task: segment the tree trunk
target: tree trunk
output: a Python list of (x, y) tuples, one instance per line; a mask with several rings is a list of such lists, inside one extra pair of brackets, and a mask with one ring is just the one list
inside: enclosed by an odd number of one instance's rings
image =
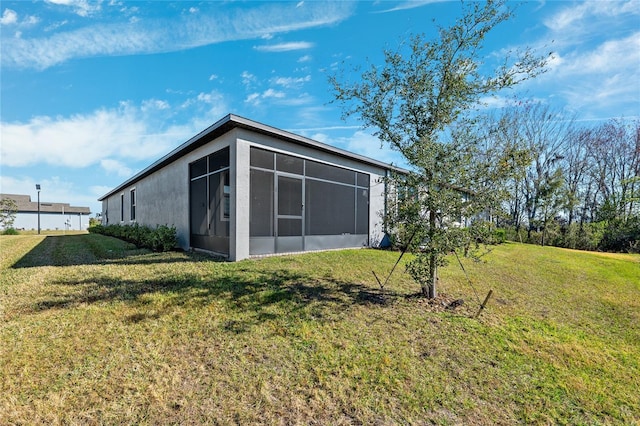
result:
[(437, 287), (436, 289), (438, 277), (437, 272), (437, 260), (435, 254), (431, 256), (430, 263), (430, 286), (428, 290), (428, 294), (427, 295), (428, 299), (432, 299), (436, 298), (437, 294)]
[[(437, 293), (436, 284), (437, 286), (437, 254), (433, 249), (429, 255), (429, 278), (427, 282), (427, 287), (423, 286), (422, 289), (423, 295), (429, 299), (432, 299), (436, 297)], [(430, 236), (433, 242), (433, 236), (435, 235), (436, 223), (436, 214), (434, 211), (430, 211), (429, 216)]]

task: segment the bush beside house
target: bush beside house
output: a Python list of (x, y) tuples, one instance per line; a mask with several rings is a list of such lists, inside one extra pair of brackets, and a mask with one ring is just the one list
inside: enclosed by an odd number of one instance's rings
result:
[(96, 225), (89, 228), (89, 232), (110, 236), (132, 243), (141, 248), (147, 248), (159, 252), (165, 252), (174, 249), (177, 245), (177, 241), (176, 228), (173, 226), (159, 225), (154, 228), (136, 224), (131, 225)]

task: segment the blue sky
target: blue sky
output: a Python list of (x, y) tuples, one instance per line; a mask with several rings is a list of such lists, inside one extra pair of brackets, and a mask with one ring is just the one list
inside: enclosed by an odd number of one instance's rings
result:
[[(462, 12), (458, 1), (296, 2), (128, 1), (51, 0), (47, 1), (2, 1), (0, 8), (0, 102), (0, 192), (36, 195), (35, 184), (42, 184), (41, 199), (91, 207), (93, 213), (100, 212), (98, 197), (230, 112), (377, 159), (402, 164), (397, 154), (384, 147), (353, 119), (342, 121), (340, 107), (333, 103), (328, 76), (346, 69), (345, 78), (357, 78), (352, 68), (380, 63), (383, 49), (393, 49), (417, 32), (432, 38), (436, 25), (448, 26)], [(514, 90), (486, 100), (489, 105), (498, 107), (514, 96), (540, 101), (574, 114), (579, 123), (587, 125), (611, 118), (634, 119), (640, 117), (640, 0), (624, 1), (556, 1), (516, 3), (516, 16), (490, 33), (485, 50), (487, 65), (500, 60), (506, 50), (532, 47), (542, 54), (553, 52), (548, 72)]]

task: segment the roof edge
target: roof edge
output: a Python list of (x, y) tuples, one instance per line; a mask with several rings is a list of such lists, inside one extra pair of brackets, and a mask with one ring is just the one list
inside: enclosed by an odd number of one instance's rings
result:
[(329, 153), (386, 169), (408, 174), (407, 170), (358, 154), (317, 141), (294, 133), (248, 119), (235, 114), (229, 113), (210, 126), (195, 135), (156, 161), (99, 198), (98, 201), (102, 201), (128, 187), (165, 166), (173, 162), (184, 155), (209, 142), (209, 136), (216, 138), (235, 128), (241, 128), (296, 143), (301, 144)]

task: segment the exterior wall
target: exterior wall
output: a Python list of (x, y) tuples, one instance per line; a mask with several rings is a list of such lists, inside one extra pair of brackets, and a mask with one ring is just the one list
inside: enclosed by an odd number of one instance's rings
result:
[[(103, 200), (103, 222), (110, 224), (131, 224), (135, 223), (152, 227), (159, 225), (175, 226), (178, 238), (178, 245), (185, 250), (190, 248), (189, 237), (190, 233), (189, 200), (189, 163), (228, 146), (233, 139), (233, 130), (219, 138), (185, 155), (172, 163)], [(130, 192), (132, 188), (136, 188), (136, 217), (135, 221), (130, 221)], [(120, 220), (120, 195), (124, 193), (124, 221)]]
[(384, 236), (383, 219), (385, 212), (385, 199), (386, 201), (385, 184), (383, 180), (386, 171), (380, 170), (375, 174), (371, 173), (370, 182), (369, 227), (370, 238), (369, 243), (370, 247), (378, 247), (381, 243)]
[[(40, 226), (41, 230), (87, 230), (89, 223), (89, 216), (75, 213), (65, 213), (64, 215), (60, 213), (50, 213), (40, 212)], [(38, 214), (30, 212), (20, 212), (16, 214), (13, 228), (17, 229), (34, 230), (38, 230)]]
[(230, 161), (231, 167), (231, 213), (232, 221), (230, 229), (231, 236), (230, 247), (230, 260), (241, 260), (249, 257), (249, 252), (250, 196), (250, 144), (243, 140), (238, 139), (232, 148)]

